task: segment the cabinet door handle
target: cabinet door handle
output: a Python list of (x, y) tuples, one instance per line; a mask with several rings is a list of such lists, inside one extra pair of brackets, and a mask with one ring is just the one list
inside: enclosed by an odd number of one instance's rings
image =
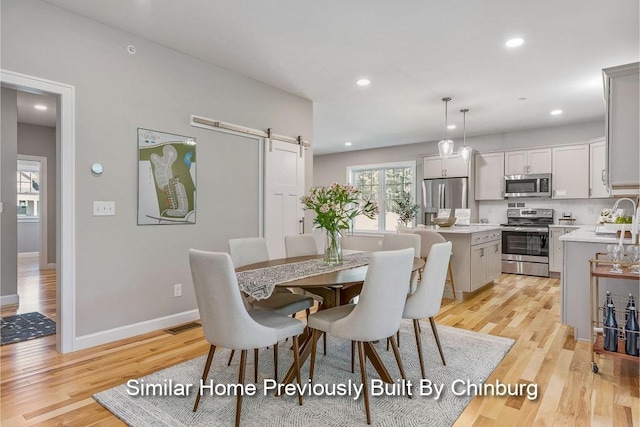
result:
[(606, 169), (602, 169), (601, 178), (601, 182), (602, 180), (603, 185), (606, 185), (605, 176)]
[(499, 245), (497, 244), (494, 246), (495, 248), (494, 252), (498, 252)]
[(481, 247), (480, 252), (481, 250), (480, 257), (484, 257), (484, 248), (482, 248)]

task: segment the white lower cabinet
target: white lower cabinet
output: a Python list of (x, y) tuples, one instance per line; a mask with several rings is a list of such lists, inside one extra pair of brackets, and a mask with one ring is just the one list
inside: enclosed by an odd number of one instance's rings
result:
[(502, 242), (501, 229), (489, 231), (465, 234), (441, 233), (447, 240), (453, 242), (452, 268), (457, 296), (462, 297), (464, 293), (473, 292), (490, 283), (499, 277), (501, 273), (501, 260)]
[(563, 244), (559, 239), (559, 237), (580, 227), (576, 226), (568, 226), (562, 227), (554, 226), (550, 226), (549, 230), (550, 234), (549, 266), (549, 272), (553, 272), (558, 273), (562, 271), (563, 259)]

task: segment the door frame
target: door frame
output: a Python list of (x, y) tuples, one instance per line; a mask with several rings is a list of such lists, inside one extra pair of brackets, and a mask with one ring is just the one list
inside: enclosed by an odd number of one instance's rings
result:
[(23, 160), (40, 162), (39, 171), (40, 176), (39, 199), (40, 210), (39, 217), (39, 234), (40, 238), (39, 259), (39, 268), (42, 270), (55, 268), (55, 263), (49, 263), (48, 260), (48, 209), (48, 190), (47, 167), (47, 158), (43, 156), (26, 155), (17, 153), (17, 157), (18, 161)]
[(56, 132), (57, 172), (56, 176), (57, 198), (56, 208), (57, 214), (57, 223), (56, 242), (57, 246), (56, 295), (57, 325), (56, 350), (61, 353), (68, 353), (75, 350), (76, 330), (76, 276), (75, 181), (75, 87), (70, 85), (6, 70), (0, 70), (0, 83), (4, 87), (27, 92), (46, 95), (55, 95), (57, 99), (57, 115)]

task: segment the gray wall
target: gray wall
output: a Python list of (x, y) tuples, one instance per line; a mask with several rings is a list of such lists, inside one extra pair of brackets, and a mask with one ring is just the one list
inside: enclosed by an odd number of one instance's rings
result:
[(16, 184), (17, 162), (17, 94), (13, 89), (1, 88), (1, 132), (0, 155), (0, 199), (3, 204), (3, 211), (0, 217), (1, 237), (0, 242), (0, 280), (0, 296), (17, 295), (17, 213)]
[[(47, 263), (56, 263), (56, 128), (23, 123), (18, 123), (17, 135), (18, 139), (18, 154), (47, 157), (47, 175), (46, 179), (47, 197)], [(31, 252), (29, 249), (18, 252)], [(42, 245), (46, 242), (40, 242)]]
[(17, 230), (17, 253), (28, 253), (39, 252), (40, 248), (40, 225), (39, 221), (29, 220), (18, 221)]
[[(246, 222), (254, 222), (255, 212), (236, 214), (234, 202), (243, 199), (242, 187), (255, 185), (255, 175), (243, 176), (242, 168), (252, 170), (258, 166), (245, 158), (246, 147), (237, 145), (233, 139), (220, 137), (218, 133), (189, 126), (189, 115), (195, 114), (258, 129), (274, 128), (280, 134), (312, 138), (312, 102), (264, 84), (36, 0), (3, 0), (1, 6), (2, 68), (76, 86), (76, 273), (77, 335), (81, 336), (196, 309), (186, 251), (191, 247), (226, 252), (228, 238), (248, 234)], [(137, 226), (137, 150), (136, 132), (138, 127), (191, 136), (197, 139), (198, 183), (197, 224), (178, 226)], [(93, 200), (116, 201), (116, 217), (92, 217)], [(105, 171), (101, 177), (91, 176), (90, 164), (101, 161)], [(183, 283), (183, 297), (173, 298), (173, 286), (177, 283)], [(138, 54), (128, 55), (126, 45), (135, 45)], [(311, 149), (307, 174), (311, 176)]]

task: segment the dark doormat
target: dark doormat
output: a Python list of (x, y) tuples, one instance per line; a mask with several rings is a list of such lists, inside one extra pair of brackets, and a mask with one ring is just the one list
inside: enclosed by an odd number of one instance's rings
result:
[(37, 312), (28, 313), (10, 316), (0, 318), (0, 323), (1, 327), (0, 334), (0, 344), (1, 346), (51, 335), (56, 333), (56, 322)]

